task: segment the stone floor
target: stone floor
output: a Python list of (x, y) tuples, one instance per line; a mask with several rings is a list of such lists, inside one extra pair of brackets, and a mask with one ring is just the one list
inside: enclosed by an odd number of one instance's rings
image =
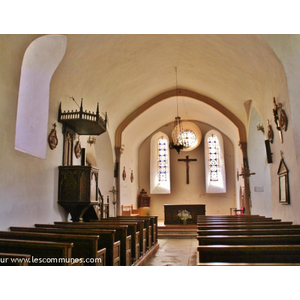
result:
[(159, 247), (155, 254), (143, 265), (148, 266), (197, 266), (197, 239), (158, 239)]

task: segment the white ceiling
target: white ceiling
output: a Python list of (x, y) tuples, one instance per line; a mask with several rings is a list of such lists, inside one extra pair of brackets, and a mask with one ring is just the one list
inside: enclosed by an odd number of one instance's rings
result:
[[(178, 68), (178, 86), (212, 98), (234, 113), (246, 126), (248, 121), (244, 103), (251, 99), (257, 108), (262, 107), (264, 101), (269, 101), (266, 96), (271, 97), (280, 84), (283, 71), (282, 65), (263, 37), (259, 35), (67, 35), (67, 52), (52, 80), (52, 90), (61, 97), (64, 107), (70, 106), (76, 108), (69, 97), (73, 97), (79, 102), (80, 98), (84, 98), (84, 108), (95, 111), (96, 103), (100, 102), (100, 112), (108, 111), (109, 123), (109, 131), (113, 136), (116, 129), (125, 118), (139, 107), (157, 95), (176, 88), (175, 66)], [(172, 122), (175, 116), (174, 102), (169, 101), (157, 105), (164, 105), (164, 118), (158, 113), (151, 114), (151, 118), (143, 118), (143, 128), (158, 128), (161, 122)], [(189, 118), (194, 118), (195, 107), (192, 101), (185, 101), (183, 113)], [(197, 113), (197, 119), (201, 121), (205, 118), (212, 120), (204, 109), (199, 109), (205, 113)]]

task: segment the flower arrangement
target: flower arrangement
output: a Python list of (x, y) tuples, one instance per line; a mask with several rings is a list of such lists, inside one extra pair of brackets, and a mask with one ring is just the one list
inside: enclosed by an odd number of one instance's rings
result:
[(191, 213), (189, 211), (185, 210), (179, 210), (178, 212), (178, 216), (182, 221), (183, 219), (183, 222), (185, 225), (188, 219), (192, 219)]

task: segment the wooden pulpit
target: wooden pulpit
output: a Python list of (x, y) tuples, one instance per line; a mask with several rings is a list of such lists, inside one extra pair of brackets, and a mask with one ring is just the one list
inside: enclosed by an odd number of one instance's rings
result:
[(99, 169), (88, 166), (59, 166), (59, 171), (58, 203), (65, 208), (67, 212), (71, 214), (72, 220), (73, 222), (81, 221), (85, 221), (89, 219), (100, 219), (101, 215), (100, 206), (100, 202), (98, 190), (98, 175)]

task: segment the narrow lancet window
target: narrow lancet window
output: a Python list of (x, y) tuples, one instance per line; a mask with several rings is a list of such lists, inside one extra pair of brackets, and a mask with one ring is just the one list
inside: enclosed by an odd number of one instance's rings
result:
[(208, 138), (207, 140), (208, 144), (208, 149), (209, 149), (208, 153), (209, 157), (208, 159), (210, 176), (210, 181), (218, 181), (220, 169), (220, 164), (219, 149), (220, 151), (219, 141), (215, 134), (211, 134)]
[(154, 135), (151, 139), (150, 146), (151, 147), (150, 152), (150, 193), (155, 194), (166, 194), (170, 193), (170, 170), (169, 147), (169, 139), (167, 135), (161, 132)]
[(214, 130), (212, 130), (206, 133), (205, 140), (206, 144), (205, 145), (205, 157), (206, 191), (208, 193), (226, 193), (226, 178), (225, 174), (226, 172), (225, 167), (224, 152), (223, 139), (221, 134)]
[(168, 180), (168, 156), (168, 142), (163, 136), (158, 139), (158, 181), (160, 182), (164, 182)]

